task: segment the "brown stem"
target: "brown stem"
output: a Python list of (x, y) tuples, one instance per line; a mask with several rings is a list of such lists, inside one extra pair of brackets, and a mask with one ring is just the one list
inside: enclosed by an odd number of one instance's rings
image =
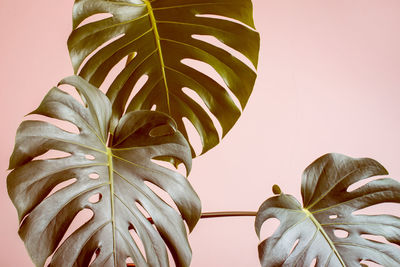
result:
[[(255, 211), (220, 211), (216, 212), (205, 212), (201, 214), (200, 219), (218, 218), (221, 217), (253, 217), (257, 215), (257, 212)], [(125, 266), (130, 267), (135, 267), (135, 264), (131, 263), (129, 263)], [(147, 218), (148, 221), (152, 223), (154, 223), (152, 218)]]
[[(223, 217), (253, 217), (257, 215), (257, 212), (251, 211), (225, 211), (221, 212), (209, 212), (201, 213), (200, 219), (214, 218)], [(153, 224), (154, 223), (152, 219), (153, 218), (147, 218), (148, 221)]]
[(257, 212), (251, 211), (225, 211), (221, 212), (208, 212), (202, 213), (200, 218), (203, 219), (209, 218), (226, 217), (245, 217), (256, 216), (257, 214)]
[[(257, 212), (251, 211), (225, 211), (221, 212), (208, 212), (202, 213), (200, 218), (203, 219), (211, 218), (226, 217), (247, 217), (256, 216), (257, 214)], [(127, 266), (128, 267), (135, 267), (135, 265), (133, 264), (128, 263)], [(153, 224), (154, 223), (151, 217), (147, 220)]]

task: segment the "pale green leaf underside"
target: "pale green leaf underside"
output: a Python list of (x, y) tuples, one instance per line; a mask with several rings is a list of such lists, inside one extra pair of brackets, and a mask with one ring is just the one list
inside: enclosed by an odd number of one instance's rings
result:
[[(280, 226), (271, 236), (261, 242), (259, 246), (259, 255), (262, 266), (288, 266), (309, 267), (313, 260), (316, 259), (316, 266), (334, 267), (339, 266), (360, 266), (360, 262), (364, 260), (375, 262), (384, 266), (400, 266), (400, 250), (392, 244), (383, 243), (365, 238), (363, 234), (383, 237), (391, 243), (400, 245), (400, 218), (389, 215), (378, 215), (372, 216), (351, 214), (356, 211), (373, 205), (388, 202), (395, 202), (400, 203), (400, 182), (387, 178), (377, 179), (349, 192), (347, 190), (349, 186), (363, 179), (379, 175), (384, 175), (388, 172), (377, 162), (369, 158), (355, 159), (339, 154), (327, 154), (316, 160), (304, 171), (302, 183), (302, 192), (304, 207), (292, 196), (285, 194), (280, 194), (265, 201), (260, 208), (256, 220), (256, 231), (259, 236), (262, 226), (269, 218), (277, 218), (280, 222)], [(335, 234), (337, 230), (343, 231), (348, 236)]]
[[(78, 76), (74, 76), (61, 81), (76, 87), (88, 102), (88, 108), (84, 107), (72, 97), (59, 89), (54, 87), (47, 95), (39, 107), (33, 113), (71, 122), (79, 128), (79, 134), (69, 133), (45, 121), (24, 121), (18, 129), (15, 148), (10, 161), (10, 168), (14, 169), (9, 175), (7, 181), (8, 191), (22, 221), (19, 232), (34, 263), (38, 266), (42, 266), (58, 245), (76, 214), (83, 209), (91, 209), (95, 215), (89, 221), (70, 235), (55, 252), (52, 258), (51, 266), (87, 266), (94, 253), (98, 254), (95, 260), (90, 266), (125, 266), (127, 257), (131, 257), (137, 266), (168, 266), (167, 244), (178, 266), (189, 266), (191, 254), (183, 219), (192, 230), (200, 216), (200, 201), (185, 177), (178, 173), (152, 162), (151, 159), (159, 157), (172, 157), (184, 163), (189, 171), (191, 162), (191, 153), (185, 138), (175, 130), (175, 124), (171, 118), (158, 112), (138, 111), (126, 114), (116, 128), (111, 144), (107, 144), (111, 107), (109, 100), (103, 93)], [(168, 205), (143, 182), (149, 182), (163, 189), (171, 196), (179, 210), (178, 212)], [(69, 157), (40, 160), (33, 159), (49, 150), (57, 150), (70, 153)], [(76, 181), (51, 195), (47, 196), (56, 185), (74, 177)], [(139, 251), (139, 246), (128, 232), (134, 228), (144, 246), (145, 256)], [(139, 210), (137, 204), (141, 206), (149, 213), (157, 229), (148, 221), (146, 215)], [(88, 198), (99, 193), (102, 199), (96, 203), (91, 203)], [(168, 125), (170, 131), (152, 131)], [(91, 178), (90, 174), (97, 174), (99, 178)]]
[[(106, 93), (112, 103), (113, 111), (112, 130), (128, 105), (127, 111), (149, 109), (156, 105), (157, 110), (167, 113), (173, 117), (182, 133), (188, 137), (182, 118), (186, 118), (193, 124), (201, 138), (204, 153), (219, 143), (218, 133), (209, 113), (190, 96), (184, 93), (183, 88), (190, 88), (200, 96), (206, 107), (220, 123), (224, 135), (229, 131), (240, 116), (240, 109), (245, 107), (253, 88), (256, 76), (252, 69), (225, 50), (204, 41), (193, 38), (192, 35), (213, 36), (223, 43), (241, 53), (257, 66), (259, 46), (259, 35), (254, 30), (252, 14), (252, 4), (250, 0), (174, 0), (136, 1), (76, 0), (73, 13), (74, 29), (69, 38), (68, 43), (71, 58), (75, 71), (81, 76), (96, 86), (100, 86), (113, 67), (124, 58), (134, 55), (126, 66), (112, 78), (113, 82)], [(187, 58), (210, 64), (222, 78), (226, 85), (239, 101), (241, 106), (237, 106), (225, 88), (204, 73), (180, 62)], [(148, 76), (147, 82), (137, 91), (133, 92), (134, 98), (128, 103), (128, 99), (135, 84), (144, 75)], [(87, 24), (82, 23), (86, 18), (102, 13), (113, 15)], [(223, 16), (236, 22), (214, 17), (200, 17), (197, 15), (212, 15)]]

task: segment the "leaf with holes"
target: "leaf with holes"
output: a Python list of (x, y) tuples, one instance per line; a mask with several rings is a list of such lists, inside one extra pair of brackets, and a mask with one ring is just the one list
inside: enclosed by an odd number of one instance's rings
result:
[[(175, 162), (182, 162), (189, 171), (191, 164), (191, 156), (190, 149), (184, 137), (175, 130), (176, 126), (171, 118), (159, 112), (149, 111), (137, 111), (128, 113), (121, 119), (107, 146), (111, 108), (108, 97), (77, 75), (62, 80), (61, 84), (72, 84), (88, 102), (86, 108), (71, 96), (57, 88), (53, 88), (46, 96), (40, 106), (32, 113), (70, 122), (79, 127), (79, 134), (70, 133), (44, 121), (24, 121), (18, 129), (15, 148), (10, 160), (10, 169), (14, 169), (9, 175), (7, 181), (8, 192), (17, 210), (21, 224), (19, 232), (34, 263), (38, 266), (43, 266), (47, 258), (52, 255), (51, 266), (88, 266), (92, 257), (96, 257), (90, 266), (126, 266), (126, 259), (131, 258), (137, 266), (169, 266), (166, 244), (174, 258), (177, 266), (189, 266), (191, 255), (184, 219), (191, 231), (200, 217), (200, 200), (185, 177), (179, 173), (154, 163), (152, 159), (166, 159), (173, 158)], [(83, 209), (90, 209), (94, 216), (70, 235), (63, 243), (59, 244), (75, 216)], [(162, 200), (146, 183), (150, 183), (166, 191), (176, 204), (179, 212)], [(36, 160), (34, 159), (50, 150), (63, 151), (71, 154), (67, 157)], [(52, 191), (57, 185), (74, 178), (75, 182), (57, 191)], [(153, 226), (144, 213), (148, 213), (154, 222)], [(140, 240), (135, 242), (136, 233)]]
[[(73, 15), (73, 30), (68, 41), (68, 45), (72, 62), (75, 72), (99, 88), (109, 73), (122, 59), (127, 58), (127, 64), (119, 71), (109, 88), (107, 94), (112, 103), (113, 111), (112, 130), (125, 111), (152, 109), (155, 104), (157, 110), (167, 113), (174, 118), (180, 131), (188, 138), (187, 130), (183, 119), (189, 120), (199, 134), (202, 144), (202, 154), (219, 143), (219, 137), (215, 123), (220, 124), (223, 136), (232, 128), (246, 104), (252, 91), (256, 76), (250, 65), (257, 66), (259, 46), (259, 35), (254, 29), (251, 0), (118, 0), (114, 1), (100, 0), (75, 0)], [(222, 82), (218, 83), (216, 78), (206, 74), (206, 70), (201, 71), (203, 63), (214, 71)], [(137, 91), (131, 91), (141, 78), (148, 76), (147, 82)], [(235, 105), (235, 97), (240, 103)], [(189, 65), (188, 60), (196, 63)], [(134, 95), (130, 102), (130, 94)]]
[[(353, 190), (348, 190), (351, 185), (364, 179), (380, 175), (386, 175), (387, 171), (377, 161), (367, 158), (355, 159), (339, 154), (326, 154), (311, 164), (303, 173), (301, 190), (304, 206), (299, 203), (293, 196), (281, 193), (275, 187), (275, 191), (278, 195), (270, 198), (261, 205), (257, 215), (255, 224), (256, 232), (260, 236), (261, 227), (267, 219), (277, 218), (280, 222), (279, 228), (268, 238), (259, 244), (259, 255), (262, 266), (299, 266), (309, 267), (312, 262), (316, 260), (316, 266), (336, 267), (341, 266), (360, 266), (361, 261), (370, 261), (386, 266), (400, 266), (400, 251), (394, 244), (400, 245), (400, 218), (389, 215), (357, 215), (352, 212), (377, 204), (389, 202), (400, 203), (400, 182), (387, 178), (375, 179)], [(382, 237), (393, 244), (373, 240), (362, 235), (378, 236)]]

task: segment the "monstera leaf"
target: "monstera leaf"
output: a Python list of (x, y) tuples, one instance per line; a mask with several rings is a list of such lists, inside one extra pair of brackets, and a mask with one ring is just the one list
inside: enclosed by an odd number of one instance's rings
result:
[[(60, 83), (74, 85), (86, 100), (88, 106), (84, 107), (71, 96), (55, 87), (48, 93), (39, 107), (32, 113), (70, 122), (79, 127), (79, 134), (71, 133), (44, 121), (24, 121), (18, 129), (15, 148), (10, 161), (10, 168), (14, 169), (9, 175), (7, 181), (8, 192), (17, 210), (21, 223), (19, 232), (34, 263), (38, 266), (43, 266), (47, 258), (52, 255), (51, 266), (88, 266), (93, 254), (97, 256), (90, 266), (126, 266), (126, 258), (131, 258), (137, 266), (169, 266), (166, 245), (174, 257), (177, 266), (189, 266), (191, 252), (187, 239), (186, 229), (182, 217), (192, 230), (200, 216), (200, 201), (185, 177), (174, 171), (156, 164), (152, 159), (162, 159), (175, 158), (175, 162), (183, 162), (189, 171), (191, 164), (191, 156), (189, 147), (185, 139), (175, 128), (176, 126), (171, 118), (159, 112), (141, 111), (127, 113), (119, 122), (108, 145), (109, 125), (111, 114), (111, 106), (107, 97), (99, 90), (76, 75), (65, 79)], [(75, 216), (83, 209), (90, 209), (94, 214), (91, 219), (76, 230), (63, 243), (59, 244)], [(176, 203), (179, 213), (160, 198), (147, 183), (151, 183), (166, 191)], [(70, 153), (68, 157), (45, 159), (34, 159), (50, 150), (55, 150)], [(52, 193), (57, 184), (75, 178), (75, 182)], [(129, 233), (134, 230), (142, 242), (145, 251), (142, 255), (134, 236)], [(147, 218), (143, 209), (150, 215), (155, 226)], [(98, 196), (97, 201), (90, 201), (91, 196)]]
[[(205, 36), (216, 38), (222, 43), (247, 57), (253, 65), (257, 66), (259, 46), (259, 34), (255, 32), (252, 16), (252, 4), (250, 0), (119, 0), (112, 1), (103, 0), (75, 0), (73, 12), (73, 30), (68, 41), (69, 51), (75, 72), (97, 87), (101, 85), (114, 66), (124, 58), (128, 58), (127, 65), (118, 74), (109, 88), (107, 94), (112, 103), (113, 113), (111, 127), (112, 131), (125, 111), (151, 109), (156, 105), (156, 110), (168, 113), (176, 122), (180, 131), (188, 138), (183, 118), (188, 119), (198, 132), (203, 145), (202, 154), (219, 143), (218, 133), (212, 119), (213, 115), (220, 122), (223, 136), (230, 130), (240, 115), (240, 108), (244, 108), (252, 91), (256, 75), (251, 68), (225, 49), (203, 40)], [(181, 61), (185, 59), (200, 61), (209, 65), (221, 76), (227, 88), (223, 86), (207, 75)], [(138, 91), (131, 91), (140, 78), (145, 76), (149, 77), (147, 81)], [(190, 93), (186, 94), (184, 88), (188, 88), (195, 92), (204, 102), (204, 109)], [(236, 97), (241, 107), (237, 106), (228, 90)], [(134, 97), (129, 101), (131, 93)]]
[(257, 215), (255, 225), (257, 234), (260, 235), (261, 227), (265, 221), (273, 217), (280, 221), (279, 227), (272, 236), (261, 242), (259, 246), (259, 255), (262, 266), (301, 266), (308, 267), (316, 259), (316, 266), (336, 267), (341, 266), (360, 266), (361, 261), (370, 261), (386, 266), (400, 266), (400, 250), (394, 245), (370, 239), (371, 235), (383, 237), (388, 241), (400, 245), (400, 218), (388, 215), (357, 215), (352, 212), (377, 204), (387, 202), (400, 202), (400, 183), (388, 178), (376, 179), (353, 190), (349, 190), (349, 186), (357, 182), (370, 177), (380, 175), (386, 175), (387, 171), (376, 161), (369, 158), (355, 159), (339, 154), (327, 154), (316, 160), (304, 171), (301, 191), (304, 204), (303, 208), (294, 197), (280, 192), (279, 188), (274, 186), (274, 192), (280, 194), (265, 201), (260, 208)]

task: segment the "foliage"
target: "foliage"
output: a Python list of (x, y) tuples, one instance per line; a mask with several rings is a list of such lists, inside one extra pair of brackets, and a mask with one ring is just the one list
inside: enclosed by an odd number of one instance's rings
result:
[[(190, 266), (191, 250), (187, 236), (201, 216), (201, 205), (198, 196), (186, 178), (176, 170), (165, 167), (160, 161), (177, 167), (182, 163), (189, 174), (194, 153), (193, 138), (185, 122), (185, 118), (194, 126), (202, 143), (202, 154), (216, 146), (238, 120), (252, 92), (256, 76), (260, 39), (253, 22), (251, 0), (75, 0), (73, 10), (73, 29), (68, 40), (68, 47), (75, 74), (60, 82), (77, 88), (83, 104), (57, 87), (51, 89), (37, 109), (32, 113), (74, 124), (79, 129), (78, 133), (68, 132), (48, 122), (28, 120), (23, 122), (18, 129), (7, 182), (8, 193), (18, 212), (20, 223), (19, 233), (34, 263), (41, 267), (51, 258), (51, 266), (124, 266), (130, 257), (137, 266), (169, 266), (168, 251), (173, 255), (176, 266)], [(262, 225), (270, 218), (280, 219), (280, 227), (273, 235), (260, 243), (258, 247), (262, 266), (309, 266), (315, 259), (317, 266), (358, 266), (362, 260), (370, 260), (388, 266), (400, 265), (400, 252), (394, 245), (371, 240), (362, 235), (380, 236), (395, 244), (400, 244), (400, 218), (388, 215), (356, 215), (352, 212), (380, 203), (400, 201), (400, 183), (387, 178), (377, 179), (350, 191), (350, 185), (367, 178), (388, 173), (379, 163), (371, 159), (355, 159), (339, 154), (327, 154), (314, 162), (304, 172), (302, 183), (303, 208), (293, 196), (282, 193), (278, 185), (272, 186), (275, 196), (262, 203), (256, 218), (256, 231), (259, 236)], [(82, 210), (91, 210), (92, 217), (67, 237), (67, 230)], [(60, 151), (69, 154), (64, 157), (48, 156), (49, 151)], [(205, 66), (218, 73), (215, 77), (198, 66)], [(167, 203), (162, 198), (162, 193), (166, 193), (174, 203)], [(339, 229), (349, 235), (341, 238), (335, 234)], [(247, 213), (236, 212), (240, 217), (255, 213)], [(106, 95), (99, 87), (105, 87)], [(216, 129), (220, 127), (221, 137)]]
[[(102, 0), (76, 0), (73, 9), (73, 30), (68, 41), (68, 45), (72, 62), (75, 72), (96, 86), (100, 86), (115, 65), (122, 60), (128, 57), (127, 64), (111, 78), (113, 82), (108, 89), (107, 95), (112, 103), (113, 111), (111, 126), (112, 131), (125, 110), (148, 110), (155, 106), (157, 110), (169, 114), (176, 122), (180, 131), (188, 138), (187, 130), (182, 119), (187, 118), (196, 129), (202, 141), (204, 153), (219, 143), (218, 132), (211, 118), (215, 116), (222, 128), (223, 136), (230, 130), (240, 116), (240, 108), (244, 108), (252, 91), (256, 75), (250, 67), (224, 49), (204, 41), (201, 37), (212, 37), (231, 49), (241, 53), (257, 67), (259, 44), (259, 35), (254, 29), (252, 14), (252, 4), (250, 0), (157, 0), (153, 1), (125, 0), (110, 1)], [(205, 63), (212, 67), (223, 79), (227, 88), (205, 74), (185, 63), (189, 59)], [(135, 92), (131, 91), (140, 78), (148, 76), (147, 82)], [(201, 106), (190, 94), (185, 93), (184, 88), (188, 88), (200, 97), (205, 106)], [(101, 14), (113, 15), (105, 17), (92, 17)], [(235, 105), (234, 98), (239, 100), (241, 107)], [(94, 22), (84, 23), (88, 18), (93, 18)], [(130, 102), (130, 94), (134, 95)], [(227, 92), (231, 91), (234, 97)]]
[[(186, 221), (190, 229), (194, 227), (200, 216), (200, 200), (186, 179), (180, 174), (154, 163), (152, 159), (172, 157), (184, 163), (189, 171), (191, 164), (191, 152), (185, 139), (176, 129), (176, 125), (170, 117), (156, 111), (140, 111), (130, 112), (124, 115), (117, 126), (113, 136), (107, 144), (111, 112), (111, 105), (107, 97), (99, 90), (78, 76), (72, 76), (60, 82), (75, 86), (88, 102), (88, 108), (84, 107), (71, 96), (57, 88), (50, 90), (39, 107), (33, 113), (73, 123), (79, 128), (79, 134), (70, 133), (44, 121), (24, 121), (18, 129), (15, 148), (10, 160), (10, 168), (14, 169), (7, 178), (8, 193), (17, 209), (21, 223), (19, 233), (25, 243), (34, 263), (38, 266), (43, 266), (47, 258), (54, 252), (69, 226), (78, 212), (84, 209), (91, 209), (94, 215), (89, 221), (69, 236), (54, 253), (51, 266), (65, 266), (74, 264), (78, 266), (87, 266), (93, 254), (97, 254), (93, 266), (123, 266), (129, 256), (140, 266), (169, 266), (165, 244), (167, 244), (178, 266), (189, 266), (191, 254), (186, 231), (182, 218)], [(169, 193), (179, 210), (180, 214), (167, 204), (148, 187), (145, 182), (152, 183)], [(70, 156), (43, 160), (33, 160), (50, 150), (56, 150), (70, 153)], [(134, 230), (142, 241), (145, 251), (143, 256), (128, 230)], [(49, 195), (52, 189), (58, 184), (74, 178), (75, 182)], [(143, 207), (151, 217), (156, 229), (138, 207)], [(94, 202), (90, 200), (92, 196), (98, 197)]]
[[(193, 0), (180, 1), (172, 0), (118, 0), (114, 1), (96, 0), (76, 0), (73, 9), (73, 30), (68, 40), (69, 52), (76, 75), (61, 81), (76, 87), (87, 107), (83, 107), (73, 98), (56, 87), (52, 89), (33, 113), (74, 123), (79, 129), (79, 134), (70, 133), (44, 121), (24, 121), (18, 129), (15, 148), (10, 160), (10, 173), (7, 180), (9, 195), (17, 209), (21, 223), (19, 232), (35, 265), (43, 266), (48, 257), (52, 257), (51, 266), (123, 266), (129, 256), (138, 266), (169, 266), (166, 245), (178, 266), (188, 266), (192, 257), (184, 221), (191, 232), (200, 217), (200, 200), (186, 179), (179, 173), (158, 165), (153, 160), (167, 161), (176, 167), (182, 162), (189, 172), (194, 151), (188, 142), (189, 136), (182, 119), (186, 118), (193, 124), (201, 138), (204, 153), (220, 142), (212, 117), (216, 118), (221, 127), (223, 136), (232, 128), (250, 96), (256, 76), (252, 69), (228, 51), (235, 50), (245, 56), (256, 67), (258, 59), (259, 35), (254, 29), (251, 1)], [(86, 209), (92, 210), (93, 217), (60, 244), (69, 226), (79, 212)], [(187, 64), (186, 59), (202, 62), (214, 68), (226, 85), (221, 85), (212, 78)], [(151, 188), (155, 186), (166, 191), (175, 203), (177, 211), (167, 204)], [(53, 150), (69, 153), (68, 157), (41, 159), (37, 157)], [(112, 82), (105, 95), (98, 89), (108, 76)], [(201, 39), (206, 36), (216, 38), (225, 48), (221, 48)], [(123, 59), (127, 59), (126, 65), (114, 76), (111, 70)], [(149, 80), (137, 91), (132, 92), (136, 83), (146, 75)], [(184, 89), (190, 89), (202, 99), (203, 106), (189, 94)], [(138, 235), (144, 247), (144, 254), (140, 249), (132, 231)], [(75, 181), (56, 191), (57, 187), (68, 181)], [(240, 101), (240, 107), (234, 103), (235, 97)]]
[[(349, 186), (366, 178), (381, 175), (386, 175), (387, 171), (377, 161), (367, 158), (355, 159), (339, 154), (327, 154), (313, 162), (303, 173), (301, 191), (304, 204), (303, 208), (293, 196), (282, 193), (268, 199), (261, 205), (256, 218), (255, 226), (258, 236), (264, 222), (271, 218), (277, 218), (281, 224), (274, 234), (259, 244), (259, 255), (262, 266), (300, 266), (309, 267), (312, 261), (316, 258), (316, 266), (360, 266), (361, 260), (369, 260), (387, 266), (400, 266), (400, 250), (393, 245), (371, 240), (363, 235), (370, 235), (381, 236), (390, 242), (400, 245), (400, 218), (388, 215), (366, 215), (352, 214), (356, 211), (374, 205), (386, 202), (395, 202), (400, 203), (400, 182), (387, 178), (377, 179), (350, 191)], [(338, 230), (343, 231), (347, 236), (338, 235)]]

